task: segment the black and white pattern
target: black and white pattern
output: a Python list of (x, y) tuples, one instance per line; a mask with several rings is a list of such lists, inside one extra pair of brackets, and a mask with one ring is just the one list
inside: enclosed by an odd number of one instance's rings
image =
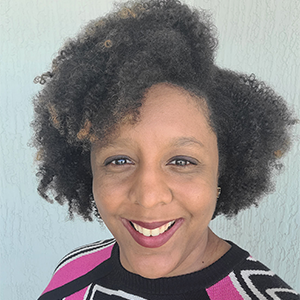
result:
[[(248, 257), (242, 269), (238, 271), (232, 272), (229, 275), (234, 286), (241, 296), (246, 300), (256, 299), (263, 300), (296, 300), (300, 299), (300, 297), (298, 293), (292, 289), (285, 283), (275, 274), (262, 264), (256, 260), (251, 257)], [(247, 269), (243, 268), (247, 267)]]

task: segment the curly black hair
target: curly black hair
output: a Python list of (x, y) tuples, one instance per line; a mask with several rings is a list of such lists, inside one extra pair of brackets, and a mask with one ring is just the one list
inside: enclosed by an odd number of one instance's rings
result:
[(209, 109), (209, 122), (217, 136), (220, 160), (219, 184), (223, 190), (218, 200), (215, 215), (233, 216), (241, 210), (258, 203), (259, 199), (272, 190), (272, 169), (281, 167), (278, 158), (288, 149), (290, 137), (289, 128), (295, 122), (283, 99), (277, 95), (263, 83), (255, 79), (254, 75), (249, 76), (218, 68), (214, 63), (214, 56), (217, 45), (215, 29), (208, 15), (201, 11), (193, 10), (175, 0), (150, 0), (123, 4), (114, 12), (105, 17), (92, 21), (77, 37), (66, 42), (53, 62), (51, 70), (34, 79), (45, 86), (34, 99), (35, 119), (32, 124), (35, 131), (34, 144), (38, 149), (39, 169), (37, 175), (41, 178), (38, 190), (41, 196), (51, 202), (53, 198), (61, 204), (68, 202), (70, 216), (76, 213), (86, 220), (92, 220), (92, 175), (90, 163), (90, 145), (96, 141), (106, 142), (123, 119), (130, 115), (131, 122), (137, 122), (139, 112), (145, 93), (152, 85), (163, 82), (183, 88), (199, 98), (205, 99)]

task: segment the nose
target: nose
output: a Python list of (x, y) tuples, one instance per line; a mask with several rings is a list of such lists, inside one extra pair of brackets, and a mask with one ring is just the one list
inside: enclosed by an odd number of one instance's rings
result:
[(130, 200), (134, 203), (142, 206), (145, 208), (149, 209), (158, 205), (165, 205), (171, 202), (173, 198), (172, 190), (169, 187), (167, 181), (167, 175), (159, 168), (151, 168), (148, 166), (144, 166), (139, 168), (135, 175), (135, 180), (134, 180), (129, 194)]

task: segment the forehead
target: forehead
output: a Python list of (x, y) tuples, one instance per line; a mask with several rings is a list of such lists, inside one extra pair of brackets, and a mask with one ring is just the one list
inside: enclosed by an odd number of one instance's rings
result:
[(206, 102), (204, 98), (196, 97), (183, 88), (164, 83), (160, 83), (153, 86), (147, 90), (142, 100), (142, 105), (139, 111), (138, 118), (133, 122), (132, 116), (128, 115), (119, 123), (117, 128), (114, 133), (110, 136), (106, 143), (101, 145), (103, 147), (115, 146), (118, 144), (129, 144), (133, 142), (134, 138), (140, 135), (141, 139), (146, 140), (155, 140), (155, 138), (161, 137), (160, 142), (164, 139), (168, 140), (171, 145), (186, 145), (195, 144), (196, 139), (201, 144), (200, 138), (205, 139), (205, 137), (211, 134), (215, 136), (208, 122), (208, 110)]
[(198, 111), (206, 117), (208, 116), (208, 107), (206, 102), (203, 97), (198, 97), (190, 92), (181, 87), (166, 83), (161, 83), (154, 85), (146, 91), (143, 100), (143, 104), (140, 110), (141, 115), (151, 112), (155, 114), (163, 111), (167, 111), (172, 110), (174, 114), (175, 110), (188, 110), (197, 112)]

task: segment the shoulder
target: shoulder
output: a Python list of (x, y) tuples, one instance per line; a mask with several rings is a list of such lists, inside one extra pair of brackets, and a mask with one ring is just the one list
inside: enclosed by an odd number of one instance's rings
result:
[[(212, 298), (221, 292), (223, 296), (228, 294), (229, 299), (270, 299), (293, 300), (300, 299), (300, 295), (272, 271), (263, 264), (251, 256), (249, 255), (238, 261), (231, 270), (228, 275), (211, 287), (207, 290)], [(231, 242), (233, 252), (241, 252), (244, 251)]]
[(235, 270), (230, 274), (230, 278), (232, 282), (235, 286), (238, 291), (243, 295), (248, 295), (255, 296), (259, 299), (269, 299), (270, 297), (273, 299), (283, 299), (289, 300), (296, 299), (300, 299), (299, 294), (295, 291), (286, 283), (279, 277), (273, 272), (263, 264), (254, 258), (249, 256), (241, 266)]
[(115, 243), (115, 239), (110, 239), (108, 240), (100, 241), (83, 246), (74, 250), (65, 256), (59, 263), (55, 270), (51, 280), (49, 284), (43, 293), (43, 294), (50, 291), (62, 286), (84, 275), (89, 272), (110, 257), (113, 246)]

